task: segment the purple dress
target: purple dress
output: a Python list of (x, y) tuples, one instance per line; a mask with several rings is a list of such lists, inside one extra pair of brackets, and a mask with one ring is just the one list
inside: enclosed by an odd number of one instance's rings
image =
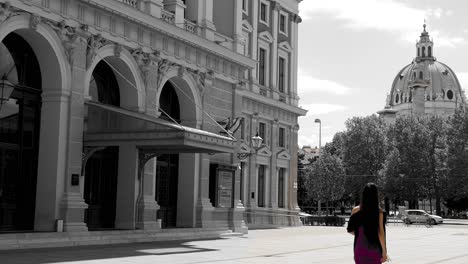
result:
[(358, 233), (356, 237), (356, 240), (354, 250), (354, 255), (355, 263), (360, 264), (381, 264), (381, 256), (382, 256), (380, 248), (369, 244), (369, 243), (364, 233), (364, 229), (361, 225), (358, 229)]
[[(363, 214), (359, 211), (351, 216), (347, 228), (347, 232), (354, 232), (354, 259), (356, 264), (381, 264), (382, 250), (379, 242), (377, 245), (370, 244), (364, 232), (363, 223)], [(385, 213), (384, 215), (384, 223), (385, 221)]]

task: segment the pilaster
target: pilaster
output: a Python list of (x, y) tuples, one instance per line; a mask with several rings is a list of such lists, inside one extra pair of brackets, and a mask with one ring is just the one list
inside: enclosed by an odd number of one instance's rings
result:
[(199, 34), (203, 37), (209, 40), (214, 41), (214, 33), (216, 30), (215, 26), (213, 22), (213, 0), (191, 0), (186, 2), (187, 7), (186, 10), (186, 14), (187, 20), (196, 21), (199, 29)]
[(183, 0), (164, 0), (164, 9), (173, 13), (174, 13), (175, 17), (174, 23), (179, 27), (183, 28), (185, 19), (184, 20), (185, 14), (184, 16), (185, 9), (186, 7), (182, 1)]
[(200, 175), (199, 176), (198, 197), (196, 209), (196, 227), (210, 227), (214, 225), (213, 220), (213, 216), (214, 208), (210, 201), (209, 196), (209, 177), (210, 159), (208, 154), (202, 153), (204, 154), (200, 154), (200, 166), (199, 171)]
[[(139, 158), (139, 166), (143, 166), (143, 168), (140, 168), (139, 174), (142, 181), (142, 190), (143, 192), (138, 201), (138, 211), (136, 223), (136, 229), (152, 230), (161, 229), (161, 220), (157, 220), (157, 212), (160, 207), (155, 199), (156, 171), (157, 157), (154, 157), (154, 155), (145, 153), (140, 153)], [(150, 159), (147, 161), (148, 157)]]
[(164, 7), (163, 0), (143, 0), (142, 5), (142, 7), (144, 11), (152, 16), (159, 18), (163, 17), (162, 16), (162, 10)]
[[(66, 172), (64, 176), (63, 189), (63, 193), (60, 203), (60, 219), (64, 219), (64, 231), (88, 231), (84, 220), (84, 211), (88, 207), (83, 198), (83, 188), (79, 185), (84, 185), (84, 178), (82, 174), (83, 135), (85, 110), (84, 101), (84, 78), (86, 71), (86, 44), (87, 32), (80, 28), (74, 28), (67, 26), (63, 21), (56, 24), (50, 24), (60, 38), (66, 54), (71, 73), (71, 89), (67, 107), (68, 107), (68, 121), (60, 124), (66, 124), (68, 129), (67, 136), (68, 141), (64, 144), (67, 148)], [(78, 183), (72, 181), (72, 177), (79, 177)], [(53, 116), (42, 113), (45, 116)]]
[(299, 125), (295, 125), (291, 130), (291, 140), (290, 144), (291, 152), (291, 156), (289, 169), (288, 188), (288, 206), (291, 211), (299, 211), (300, 209), (297, 202), (297, 165), (298, 139), (298, 135)]
[(275, 119), (272, 123), (272, 149), (273, 155), (271, 156), (270, 173), (270, 190), (269, 207), (274, 209), (278, 208), (278, 172), (279, 168), (276, 166), (277, 162), (277, 157), (276, 153), (279, 151), (278, 144), (278, 137), (279, 123), (277, 119)]
[(272, 30), (273, 42), (271, 45), (270, 56), (270, 65), (271, 69), (269, 77), (270, 77), (270, 87), (275, 92), (270, 94), (272, 98), (277, 91), (277, 79), (278, 57), (278, 33), (279, 27), (278, 23), (279, 11), (281, 8), (280, 4), (277, 2), (272, 2), (273, 11), (272, 16), (271, 26)]
[[(259, 9), (259, 1), (252, 1), (252, 24), (253, 32), (252, 30), (251, 51), (251, 58), (255, 60), (258, 60), (258, 31)], [(258, 66), (250, 70), (250, 77), (249, 75), (250, 84), (258, 84), (257, 71)], [(252, 87), (250, 87), (250, 90), (252, 90)]]

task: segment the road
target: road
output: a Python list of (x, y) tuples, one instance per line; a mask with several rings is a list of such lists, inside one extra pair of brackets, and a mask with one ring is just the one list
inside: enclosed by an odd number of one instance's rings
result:
[[(0, 251), (0, 264), (43, 264), (47, 263), (74, 264), (124, 264), (167, 263), (176, 264), (217, 263), (229, 264), (240, 263), (279, 263), (283, 264), (302, 263), (330, 263), (343, 264), (353, 263), (352, 249), (353, 237), (345, 232), (345, 227), (307, 227), (255, 230), (251, 230), (247, 236), (213, 240), (115, 245), (48, 249)], [(427, 228), (422, 225), (412, 225), (407, 227), (401, 224), (389, 224), (387, 227), (388, 251), (393, 263), (428, 264), (432, 263), (461, 264), (468, 263), (468, 226), (456, 225), (443, 225)]]

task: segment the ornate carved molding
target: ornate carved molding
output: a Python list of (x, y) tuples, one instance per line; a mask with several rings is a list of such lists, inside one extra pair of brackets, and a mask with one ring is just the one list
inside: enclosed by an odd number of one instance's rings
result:
[(121, 44), (115, 44), (114, 51), (114, 56), (119, 57), (120, 57), (120, 55), (122, 51), (123, 48)]
[(292, 20), (293, 22), (298, 24), (302, 22), (302, 19), (299, 15), (295, 14), (292, 16)]
[(98, 34), (96, 35), (92, 35), (87, 39), (87, 43), (86, 62), (86, 69), (90, 69), (89, 68), (94, 58), (97, 54), (97, 50), (106, 44), (108, 42), (100, 35), (102, 34)]
[(35, 14), (31, 14), (29, 23), (29, 27), (32, 29), (37, 30), (37, 26), (40, 22), (41, 24), (41, 17)]
[(140, 48), (132, 51), (131, 55), (132, 54), (135, 60), (139, 66), (141, 74), (141, 76), (145, 83), (145, 85), (148, 85), (148, 76), (150, 72), (156, 72), (158, 69), (158, 64), (161, 59), (160, 56), (159, 52), (155, 52), (151, 53), (144, 52), (142, 48)]
[(163, 78), (170, 69), (171, 67), (178, 66), (177, 64), (172, 62), (167, 59), (162, 59), (158, 62), (157, 66), (158, 70), (157, 83), (157, 87), (159, 87), (160, 86), (163, 79)]
[(76, 49), (82, 41), (84, 43), (84, 36), (81, 31), (74, 28), (66, 25), (66, 23), (64, 20), (58, 23), (48, 22), (46, 23), (53, 28), (62, 42), (67, 58), (72, 67), (74, 63), (74, 54)]
[(9, 18), (12, 14), (12, 10), (11, 5), (9, 1), (5, 1), (7, 2), (0, 4), (0, 24), (2, 23)]

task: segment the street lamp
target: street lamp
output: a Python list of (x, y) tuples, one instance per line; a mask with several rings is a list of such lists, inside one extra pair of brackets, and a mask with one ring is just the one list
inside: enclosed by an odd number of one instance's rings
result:
[(258, 131), (255, 136), (251, 138), (251, 144), (254, 149), (255, 150), (248, 153), (237, 153), (237, 157), (241, 160), (243, 160), (252, 155), (252, 154), (256, 154), (257, 150), (261, 147), (263, 139), (258, 135)]
[(314, 123), (315, 121), (315, 123), (319, 123), (319, 156), (321, 152), (321, 120), (319, 119), (315, 119)]
[(7, 76), (5, 75), (3, 75), (0, 81), (0, 110), (5, 102), (8, 101), (14, 89), (14, 85), (10, 82), (7, 80)]
[[(314, 123), (319, 123), (319, 158), (321, 154), (321, 120), (319, 119), (315, 119)], [(321, 216), (321, 200), (316, 201), (318, 202), (317, 206), (318, 216)], [(328, 211), (328, 208), (327, 209)]]

